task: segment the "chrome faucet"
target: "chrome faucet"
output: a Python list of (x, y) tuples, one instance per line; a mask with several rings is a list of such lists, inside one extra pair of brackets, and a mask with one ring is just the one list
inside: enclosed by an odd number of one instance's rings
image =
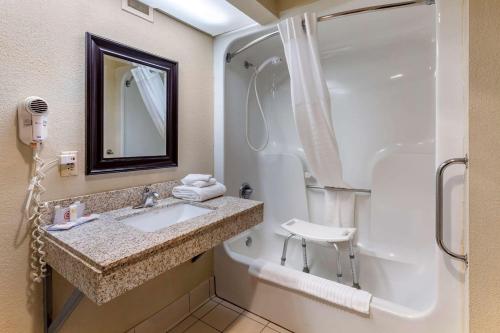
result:
[(142, 203), (133, 207), (135, 209), (150, 207), (152, 207), (155, 205), (159, 198), (159, 194), (157, 192), (151, 191), (150, 187), (145, 187), (145, 188), (142, 194)]

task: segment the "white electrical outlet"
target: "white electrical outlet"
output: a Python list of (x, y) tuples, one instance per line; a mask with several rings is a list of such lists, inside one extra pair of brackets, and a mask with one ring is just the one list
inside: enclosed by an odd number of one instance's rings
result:
[(76, 151), (63, 151), (60, 155), (60, 160), (59, 164), (60, 168), (60, 175), (63, 177), (74, 176), (78, 175), (78, 161), (77, 156), (78, 152)]

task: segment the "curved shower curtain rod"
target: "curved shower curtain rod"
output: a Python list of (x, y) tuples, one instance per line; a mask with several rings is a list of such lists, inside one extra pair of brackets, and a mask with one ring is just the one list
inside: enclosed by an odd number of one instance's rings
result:
[[(335, 13), (325, 15), (317, 18), (317, 21), (320, 22), (339, 17), (363, 13), (396, 8), (413, 6), (420, 5), (431, 5), (435, 4), (435, 0), (416, 0), (410, 1), (400, 2), (382, 5), (378, 5), (366, 7)], [(263, 41), (275, 36), (279, 36), (279, 31), (274, 31), (259, 37), (243, 46), (235, 51), (226, 53), (226, 62), (229, 63), (231, 62), (232, 58), (249, 48)]]

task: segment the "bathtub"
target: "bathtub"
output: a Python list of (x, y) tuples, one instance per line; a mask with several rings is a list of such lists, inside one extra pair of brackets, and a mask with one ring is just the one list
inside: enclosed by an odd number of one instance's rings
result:
[[(215, 274), (217, 295), (298, 333), (349, 332), (400, 332), (453, 333), (467, 331), (466, 266), (443, 255), (435, 244), (435, 199), (434, 180), (436, 167), (447, 158), (463, 156), (465, 150), (466, 88), (466, 1), (443, 0), (434, 5), (406, 8), (339, 19), (319, 26), (321, 58), (333, 103), (332, 115), (346, 180), (355, 188), (371, 188), (372, 194), (360, 193), (356, 195), (356, 266), (362, 288), (373, 295), (370, 315), (364, 315), (250, 276), (248, 269), (258, 258), (279, 264), (286, 232), (279, 225), (294, 217), (325, 225), (323, 213), (323, 190), (307, 188), (312, 180), (298, 141), (290, 106), (289, 84), (286, 64), (277, 65), (259, 75), (259, 87), (271, 130), (268, 148), (256, 153), (247, 148), (244, 136), (244, 100), (250, 72), (243, 64), (247, 61), (257, 65), (270, 56), (283, 56), (279, 38), (267, 40), (237, 56), (228, 64), (224, 61), (226, 53), (269, 31), (273, 27), (254, 27), (217, 37), (215, 43), (215, 175), (228, 186), (228, 194), (236, 196), (242, 183), (249, 183), (254, 189), (252, 199), (264, 201), (264, 222), (228, 241), (215, 249)], [(456, 167), (448, 174), (445, 183), (446, 243), (458, 251), (464, 251), (466, 219), (464, 209), (464, 170)], [(308, 242), (307, 248), (311, 274), (336, 281), (336, 253), (331, 247)], [(325, 14), (379, 3), (359, 0), (327, 5), (321, 1), (309, 9)], [(298, 240), (291, 239), (285, 266), (302, 271), (302, 249)], [(250, 137), (257, 145), (264, 135), (259, 117), (250, 116)], [(352, 284), (346, 248), (341, 247), (344, 284)]]

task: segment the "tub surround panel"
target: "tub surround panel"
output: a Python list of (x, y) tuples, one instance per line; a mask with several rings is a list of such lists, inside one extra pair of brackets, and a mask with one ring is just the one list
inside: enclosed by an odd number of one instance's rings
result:
[[(66, 231), (53, 231), (45, 233), (47, 261), (53, 268), (97, 304), (103, 304), (203, 252), (255, 225), (263, 221), (263, 203), (231, 197), (220, 197), (201, 203), (194, 204), (214, 210), (208, 213), (154, 232), (142, 232), (123, 223), (122, 217), (141, 213), (144, 209), (134, 210), (129, 206), (100, 214), (100, 219)], [(107, 194), (99, 193), (95, 195), (98, 199), (88, 196), (51, 202), (49, 206), (71, 202), (75, 200), (90, 203), (87, 208), (90, 213), (106, 210), (106, 201), (113, 208), (134, 202), (136, 193), (141, 187), (125, 190), (113, 191)], [(156, 209), (185, 202), (169, 196), (147, 210)], [(171, 190), (163, 190), (165, 196)]]
[[(278, 263), (285, 239), (276, 235), (280, 224), (295, 216), (325, 225), (324, 191), (304, 190), (304, 172), (308, 170), (300, 151), (296, 125), (290, 110), (290, 89), (286, 65), (273, 66), (259, 73), (259, 89), (262, 104), (271, 108), (272, 112), (267, 113), (272, 146), (260, 153), (249, 151), (242, 130), (245, 124), (244, 102), (252, 72), (243, 66), (244, 59), (258, 66), (271, 56), (283, 56), (283, 48), (278, 38), (255, 45), (227, 65), (224, 61), (224, 52), (266, 33), (265, 27), (246, 29), (216, 39), (216, 117), (215, 160), (216, 176), (224, 181), (230, 194), (238, 193), (242, 178), (256, 189), (253, 198), (266, 202), (265, 223), (217, 248), (214, 254), (217, 295), (299, 332), (316, 333), (330, 332), (332, 326), (341, 332), (463, 332), (465, 307), (463, 264), (453, 261), (436, 249), (434, 238), (434, 178), (437, 165), (447, 158), (461, 156), (465, 105), (461, 102), (463, 62), (462, 57), (467, 48), (464, 42), (466, 1), (442, 0), (431, 6), (425, 5), (354, 15), (320, 23), (318, 29), (322, 67), (333, 105), (332, 115), (346, 182), (355, 187), (372, 189), (372, 196), (356, 196), (357, 247), (360, 285), (373, 295), (370, 319), (331, 305), (326, 305), (304, 294), (292, 292), (248, 275), (248, 269), (257, 259)], [(447, 173), (446, 191), (447, 243), (458, 250), (462, 237), (462, 221), (463, 201), (460, 194), (464, 169), (457, 166), (457, 173)], [(332, 250), (313, 243), (306, 246), (312, 274), (331, 280), (336, 280), (336, 259)], [(375, 1), (346, 1), (309, 9), (323, 14), (339, 12), (375, 4)], [(290, 241), (286, 266), (302, 271), (303, 263), (300, 242)], [(249, 136), (256, 142), (264, 137), (262, 120), (256, 116), (249, 119)], [(345, 282), (352, 281), (348, 258), (342, 255), (341, 262)]]

